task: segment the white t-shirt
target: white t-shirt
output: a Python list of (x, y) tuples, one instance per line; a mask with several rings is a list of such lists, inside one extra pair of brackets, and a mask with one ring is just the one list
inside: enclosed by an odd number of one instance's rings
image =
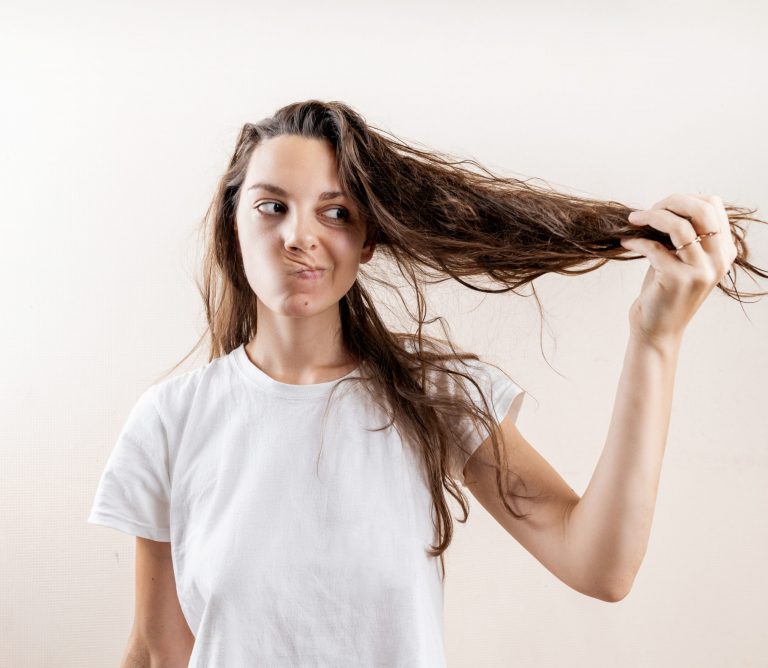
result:
[[(134, 405), (107, 461), (87, 521), (157, 541), (170, 541), (179, 602), (196, 642), (188, 665), (201, 668), (246, 668), (252, 666), (435, 668), (445, 665), (443, 637), (443, 588), (439, 558), (428, 557), (425, 550), (436, 541), (430, 496), (415, 449), (407, 447), (394, 427), (368, 432), (387, 423), (386, 415), (355, 381), (342, 383), (331, 400), (321, 452), (320, 436), (326, 400), (337, 380), (305, 386), (277, 382), (250, 361), (243, 345), (205, 365), (148, 387)], [(473, 373), (500, 421), (511, 407), (515, 418), (522, 402), (511, 402), (523, 390), (490, 365), (472, 362)], [(467, 448), (474, 452), (485, 436), (465, 422)], [(467, 383), (473, 401), (478, 400), (473, 384)], [(455, 464), (460, 481), (463, 464)], [(463, 452), (455, 461), (467, 461)], [(343, 378), (358, 375), (358, 368)]]

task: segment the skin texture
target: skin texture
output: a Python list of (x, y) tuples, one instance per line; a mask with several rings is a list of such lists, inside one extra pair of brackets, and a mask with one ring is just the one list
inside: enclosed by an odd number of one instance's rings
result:
[[(341, 377), (358, 366), (341, 344), (339, 302), (356, 280), (359, 266), (371, 259), (376, 244), (364, 246), (365, 225), (352, 201), (343, 195), (320, 201), (321, 192), (340, 190), (334, 149), (326, 140), (284, 135), (264, 140), (253, 151), (238, 202), (235, 228), (248, 282), (258, 299), (257, 313), (258, 333), (246, 346), (246, 352), (253, 363), (277, 381), (293, 384), (320, 383)], [(303, 280), (291, 275), (303, 265), (326, 268), (320, 280)], [(284, 196), (264, 189), (249, 189), (258, 181), (280, 186), (288, 193)]]

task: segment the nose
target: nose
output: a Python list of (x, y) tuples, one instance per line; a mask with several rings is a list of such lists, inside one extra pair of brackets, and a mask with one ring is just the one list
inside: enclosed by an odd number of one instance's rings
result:
[(318, 223), (314, 220), (314, 213), (295, 212), (285, 228), (285, 237), (284, 244), (286, 248), (291, 250), (313, 248), (317, 245), (317, 227)]

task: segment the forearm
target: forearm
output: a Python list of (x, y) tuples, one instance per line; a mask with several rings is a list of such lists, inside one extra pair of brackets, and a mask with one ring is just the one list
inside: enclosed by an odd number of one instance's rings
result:
[(652, 346), (631, 335), (626, 351), (605, 446), (586, 490), (570, 514), (567, 525), (568, 542), (583, 564), (609, 595), (622, 598), (628, 592), (644, 558), (650, 533), (671, 411), (675, 374), (680, 341), (671, 342), (666, 346)]
[(120, 668), (151, 668), (152, 664), (150, 654), (148, 648), (144, 645), (136, 640), (133, 635), (129, 639), (120, 662)]
[(188, 666), (191, 656), (192, 646), (187, 643), (180, 642), (174, 650), (161, 652), (155, 651), (143, 640), (132, 632), (120, 663), (120, 668), (180, 668)]

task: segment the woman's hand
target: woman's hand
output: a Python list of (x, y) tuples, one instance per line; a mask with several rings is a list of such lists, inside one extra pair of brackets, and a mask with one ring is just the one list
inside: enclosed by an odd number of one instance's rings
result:
[[(668, 234), (677, 251), (667, 249), (664, 245), (651, 239), (626, 237), (621, 240), (622, 246), (645, 256), (651, 264), (644, 279), (639, 297), (632, 304), (629, 316), (631, 332), (654, 345), (664, 345), (669, 342), (679, 342), (685, 328), (696, 311), (716, 285), (730, 269), (737, 255), (727, 215), (720, 197), (713, 195), (672, 194), (653, 205), (650, 209), (632, 212), (628, 219), (631, 224), (651, 226)], [(696, 239), (700, 234), (700, 241), (689, 243)]]

